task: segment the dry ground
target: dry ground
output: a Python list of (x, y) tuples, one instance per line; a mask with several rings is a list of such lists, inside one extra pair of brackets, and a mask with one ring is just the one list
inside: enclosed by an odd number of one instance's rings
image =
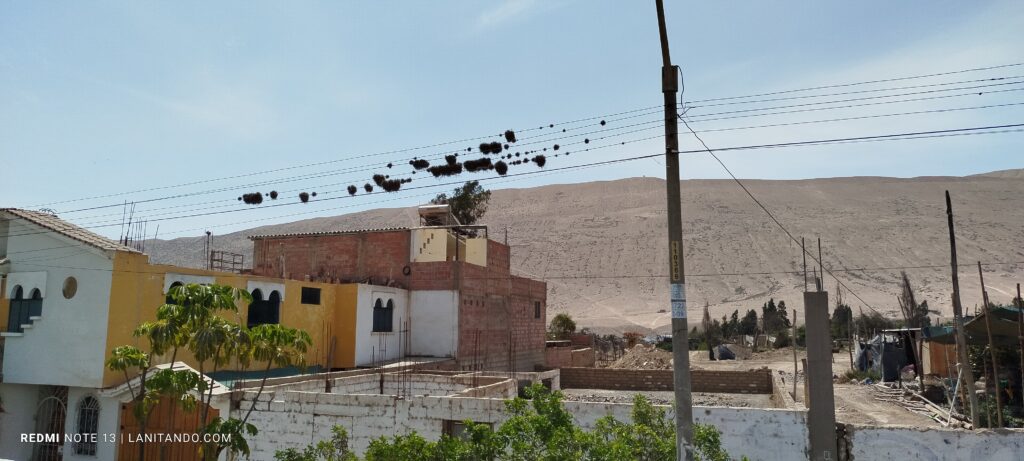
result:
[[(907, 410), (897, 405), (876, 399), (869, 385), (834, 384), (834, 392), (837, 420), (846, 423), (880, 425), (940, 426), (935, 421)], [(719, 361), (710, 361), (706, 352), (691, 351), (690, 356), (691, 364), (705, 369), (718, 370), (746, 370), (766, 367), (784, 379), (787, 389), (792, 389), (794, 365), (792, 347), (777, 350), (760, 352), (745, 360)], [(844, 350), (833, 355), (833, 375), (842, 377), (845, 372), (850, 369), (850, 359), (848, 351)], [(803, 408), (804, 376), (801, 370), (797, 376), (797, 405)], [(798, 349), (797, 362), (806, 357), (806, 353)]]

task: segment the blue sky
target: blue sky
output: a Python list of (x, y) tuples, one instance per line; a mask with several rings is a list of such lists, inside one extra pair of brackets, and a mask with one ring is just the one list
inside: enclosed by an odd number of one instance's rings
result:
[[(627, 120), (607, 115), (661, 104), (659, 47), (654, 1), (508, 0), (504, 1), (386, 2), (61, 2), (7, 1), (0, 3), (0, 206), (50, 207), (68, 219), (116, 237), (121, 208), (77, 209), (214, 189), (223, 191), (137, 205), (137, 214), (158, 219), (210, 210), (246, 209), (234, 199), (245, 191), (289, 190), (275, 203), (294, 202), (298, 190), (320, 191), (319, 198), (341, 197), (347, 184), (363, 185), (375, 171), (337, 172), (345, 169), (380, 168), (392, 160), (399, 175), (408, 173), (407, 158), (438, 155), (478, 144), (479, 140), (386, 155), (373, 154), (495, 134), (511, 128), (528, 137), (549, 133), (567, 147), (584, 136), (561, 135), (611, 128), (611, 138), (590, 144), (607, 147), (549, 160), (547, 168), (661, 152), (660, 139), (615, 144), (659, 135), (658, 112), (633, 112)], [(667, 13), (673, 61), (683, 68), (688, 101), (1024, 62), (1024, 2), (690, 2), (668, 1)], [(725, 153), (721, 156), (740, 177), (782, 179), (867, 175), (889, 176), (958, 175), (1021, 167), (1020, 133)], [(705, 142), (714, 147), (1017, 123), (1024, 123), (1024, 105), (943, 113), (704, 133)], [(204, 227), (223, 233), (256, 225), (382, 207), (412, 205), (451, 187), (439, 187), (159, 222), (162, 237), (198, 235)], [(805, 101), (788, 101), (751, 106), (693, 107), (690, 111), (697, 131), (735, 127), (1024, 102), (1024, 90), (990, 94), (986, 94), (837, 110), (700, 122), (701, 114)], [(664, 174), (661, 160), (640, 161), (489, 182), (494, 189)], [(823, 91), (817, 93), (1024, 76), (1024, 65), (989, 71)], [(722, 169), (704, 154), (683, 156), (684, 178), (725, 178)], [(179, 187), (189, 182), (283, 169), (289, 170)], [(150, 188), (163, 189), (73, 202), (64, 201)], [(406, 187), (436, 185), (444, 182), (420, 176)], [(597, 116), (610, 120), (606, 128), (595, 122), (562, 123)], [(698, 148), (692, 136), (681, 136), (682, 149)], [(531, 164), (512, 172), (537, 170)], [(991, 90), (1023, 88), (1007, 84)], [(321, 178), (294, 180), (315, 173)]]

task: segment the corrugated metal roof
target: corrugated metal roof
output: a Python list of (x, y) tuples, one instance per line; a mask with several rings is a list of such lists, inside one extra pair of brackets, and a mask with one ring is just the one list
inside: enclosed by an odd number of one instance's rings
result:
[(64, 236), (103, 250), (142, 253), (134, 248), (122, 245), (114, 241), (63, 220), (51, 214), (40, 212), (14, 208), (0, 208), (0, 212), (12, 215)]
[(386, 227), (384, 228), (354, 229), (348, 230), (340, 230), (300, 233), (265, 234), (261, 235), (251, 235), (247, 237), (251, 240), (272, 239), (279, 238), (312, 237), (350, 234), (404, 231), (412, 230), (410, 227)]

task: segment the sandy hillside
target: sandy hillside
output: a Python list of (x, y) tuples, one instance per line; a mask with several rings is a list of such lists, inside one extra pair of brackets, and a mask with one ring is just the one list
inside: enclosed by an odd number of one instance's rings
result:
[[(957, 226), (959, 262), (1024, 262), (1024, 169), (965, 177), (926, 177), (907, 179), (864, 177), (787, 181), (747, 180), (747, 186), (797, 238), (805, 236), (811, 244), (821, 235), (826, 268), (842, 269), (937, 265), (941, 267), (907, 269), (921, 297), (947, 315), (950, 311), (949, 251), (943, 191), (952, 192)], [(548, 280), (550, 312), (570, 312), (580, 325), (605, 330), (665, 330), (669, 322), (668, 303), (664, 182), (658, 179), (634, 178), (624, 180), (494, 191), (486, 223), (491, 226), (491, 238), (502, 240), (507, 225), (515, 272)], [(682, 182), (685, 256), (691, 321), (698, 320), (706, 302), (715, 316), (757, 307), (772, 297), (801, 312), (802, 275), (785, 273), (800, 270), (800, 251), (734, 183), (726, 180), (691, 180)], [(411, 209), (385, 209), (264, 227), (214, 238), (214, 248), (251, 254), (251, 243), (243, 237), (254, 233), (315, 231), (414, 224)], [(895, 316), (898, 270), (884, 270), (836, 272), (865, 303)], [(154, 261), (186, 265), (202, 264), (200, 237), (146, 243)], [(986, 284), (993, 302), (1010, 302), (1014, 283), (1024, 282), (1024, 264), (985, 266)], [(962, 302), (969, 310), (981, 300), (976, 265), (960, 267)], [(850, 293), (843, 293), (844, 299), (856, 309), (867, 307)], [(836, 282), (828, 278), (826, 288), (834, 294)]]

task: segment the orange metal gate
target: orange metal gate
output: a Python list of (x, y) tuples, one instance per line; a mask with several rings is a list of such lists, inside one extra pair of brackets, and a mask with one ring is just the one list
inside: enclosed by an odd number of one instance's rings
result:
[[(201, 412), (206, 411), (208, 422), (219, 415), (219, 411), (202, 403), (197, 403), (197, 407), (191, 412), (183, 410), (176, 402), (163, 398), (153, 409), (146, 427), (146, 434), (162, 436), (183, 435), (191, 439), (193, 435), (199, 434), (201, 427)], [(201, 444), (193, 441), (160, 441), (152, 440), (145, 444), (145, 461), (200, 461), (199, 449)], [(141, 431), (133, 410), (134, 404), (121, 404), (121, 414), (120, 437), (118, 443), (118, 461), (141, 461), (139, 450)]]

